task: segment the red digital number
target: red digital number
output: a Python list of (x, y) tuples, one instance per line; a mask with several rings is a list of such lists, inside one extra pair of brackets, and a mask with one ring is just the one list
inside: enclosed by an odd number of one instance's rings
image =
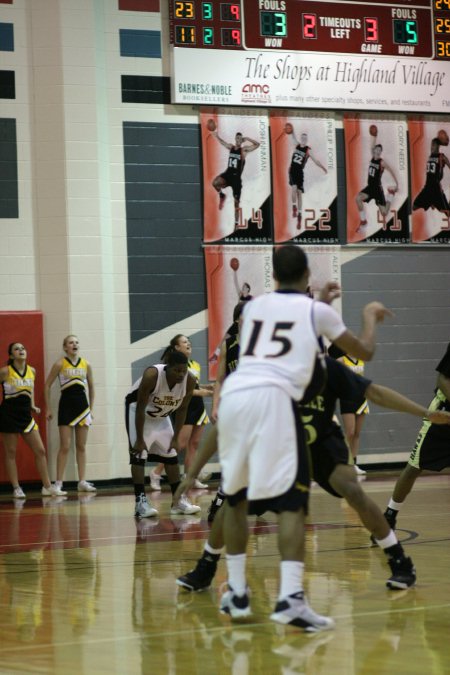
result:
[(241, 33), (239, 29), (234, 29), (231, 31), (231, 35), (233, 44), (241, 46)]
[(230, 6), (230, 11), (233, 16), (234, 16), (235, 20), (239, 21), (240, 19), (240, 6), (236, 4), (234, 4)]
[(303, 13), (302, 16), (303, 38), (306, 39), (317, 39), (317, 14), (309, 14)]
[(366, 17), (365, 16), (364, 20), (365, 42), (378, 42), (378, 18)]

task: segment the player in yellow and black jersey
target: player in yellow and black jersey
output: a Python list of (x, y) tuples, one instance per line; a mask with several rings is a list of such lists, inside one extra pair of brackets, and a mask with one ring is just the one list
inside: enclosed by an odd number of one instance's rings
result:
[(79, 342), (76, 335), (67, 335), (63, 342), (65, 356), (57, 360), (52, 367), (46, 381), (44, 390), (46, 407), (46, 416), (48, 420), (52, 419), (53, 415), (50, 405), (50, 390), (53, 383), (58, 378), (61, 390), (58, 411), (58, 422), (60, 441), (60, 445), (57, 458), (57, 475), (56, 486), (62, 488), (73, 432), (75, 436), (76, 458), (79, 478), (78, 487), (78, 492), (96, 492), (95, 486), (86, 480), (86, 446), (89, 427), (92, 423), (92, 410), (94, 402), (94, 385), (92, 369), (88, 361), (79, 355)]
[[(396, 518), (401, 507), (423, 470), (427, 470), (440, 472), (445, 468), (450, 466), (450, 427), (443, 427), (435, 425), (429, 418), (424, 420), (408, 462), (397, 480), (391, 499), (385, 512), (385, 516), (393, 528), (396, 526)], [(434, 396), (429, 406), (431, 410), (440, 411), (450, 411), (450, 342), (445, 354), (435, 369), (438, 374)]]
[(26, 496), (19, 484), (16, 460), (16, 453), (19, 434), (35, 454), (35, 463), (43, 483), (42, 492), (43, 496), (61, 496), (67, 493), (52, 486), (49, 477), (45, 448), (39, 433), (37, 424), (33, 417), (33, 412), (40, 413), (34, 402), (35, 370), (27, 362), (27, 351), (21, 342), (10, 343), (8, 350), (8, 361), (5, 367), (0, 368), (0, 381), (3, 391), (3, 399), (0, 409), (0, 430), (5, 451), (5, 464), (9, 479), (13, 487), (13, 498), (25, 500)]

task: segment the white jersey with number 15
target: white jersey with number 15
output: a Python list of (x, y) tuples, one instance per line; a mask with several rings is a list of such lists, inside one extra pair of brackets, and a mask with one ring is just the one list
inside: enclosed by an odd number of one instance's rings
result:
[(244, 309), (242, 326), (240, 336), (240, 354), (238, 368), (225, 381), (222, 390), (222, 394), (237, 390), (272, 385), (280, 386), (295, 400), (300, 400), (312, 376), (316, 355), (320, 350), (318, 335), (324, 335), (330, 340), (334, 340), (345, 332), (346, 328), (337, 312), (327, 305), (314, 301), (302, 293), (282, 290), (254, 298)]

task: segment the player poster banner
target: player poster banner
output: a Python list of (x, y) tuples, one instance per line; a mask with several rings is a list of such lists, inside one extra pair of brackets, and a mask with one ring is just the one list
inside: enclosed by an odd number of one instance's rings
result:
[(204, 230), (204, 242), (253, 242), (270, 243), (272, 239), (271, 205), (270, 153), (268, 113), (261, 111), (254, 111), (209, 109), (200, 113), (203, 165)]
[(408, 171), (407, 146), (407, 120), (390, 118), (356, 118), (348, 116), (344, 118), (346, 165), (347, 219), (347, 243), (406, 243), (410, 242), (409, 225)]
[(409, 120), (408, 125), (409, 132), (412, 200), (412, 239), (414, 243), (426, 242), (435, 243), (449, 243), (450, 239), (450, 164), (449, 157), (444, 151), (449, 144), (450, 122), (441, 120), (440, 121), (426, 120)]
[(296, 114), (290, 111), (271, 112), (270, 122), (273, 189), (274, 241), (281, 242), (291, 240), (308, 243), (339, 243), (337, 220), (336, 142), (334, 119), (324, 113)]
[[(208, 325), (209, 379), (215, 379), (220, 346), (232, 323), (233, 309), (240, 300), (250, 300), (255, 296), (275, 290), (272, 274), (272, 246), (233, 246), (208, 246), (204, 248), (207, 285)], [(308, 257), (311, 273), (310, 284), (311, 290), (315, 294), (329, 281), (340, 283), (340, 248), (336, 246), (302, 246)], [(339, 303), (334, 303), (335, 308), (339, 309)]]

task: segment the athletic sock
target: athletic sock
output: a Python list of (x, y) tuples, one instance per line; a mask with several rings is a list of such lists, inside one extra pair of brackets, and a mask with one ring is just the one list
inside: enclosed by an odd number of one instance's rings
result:
[(280, 566), (280, 586), (279, 599), (303, 591), (303, 585), (304, 563), (297, 561), (281, 561)]
[(359, 213), (361, 221), (365, 220), (365, 213), (364, 211), (360, 211)]
[(403, 503), (404, 502), (396, 502), (392, 499), (390, 499), (387, 509), (389, 509), (398, 512), (400, 509)]
[(216, 549), (211, 546), (208, 541), (207, 541), (204, 546), (204, 554), (207, 553), (211, 555), (216, 555), (220, 557), (225, 547), (219, 548), (221, 549)]
[(246, 592), (247, 585), (246, 584), (245, 570), (246, 564), (246, 553), (233, 555), (226, 554), (226, 558), (228, 573), (228, 583), (236, 595), (243, 596)]
[(137, 502), (141, 497), (141, 496), (145, 497), (145, 489), (144, 484), (134, 484), (134, 491)]
[(405, 557), (405, 553), (403, 548), (401, 544), (399, 543), (394, 531), (392, 529), (388, 536), (381, 540), (377, 540), (378, 545), (383, 549), (383, 551), (390, 560), (394, 560), (397, 562), (401, 562)]

